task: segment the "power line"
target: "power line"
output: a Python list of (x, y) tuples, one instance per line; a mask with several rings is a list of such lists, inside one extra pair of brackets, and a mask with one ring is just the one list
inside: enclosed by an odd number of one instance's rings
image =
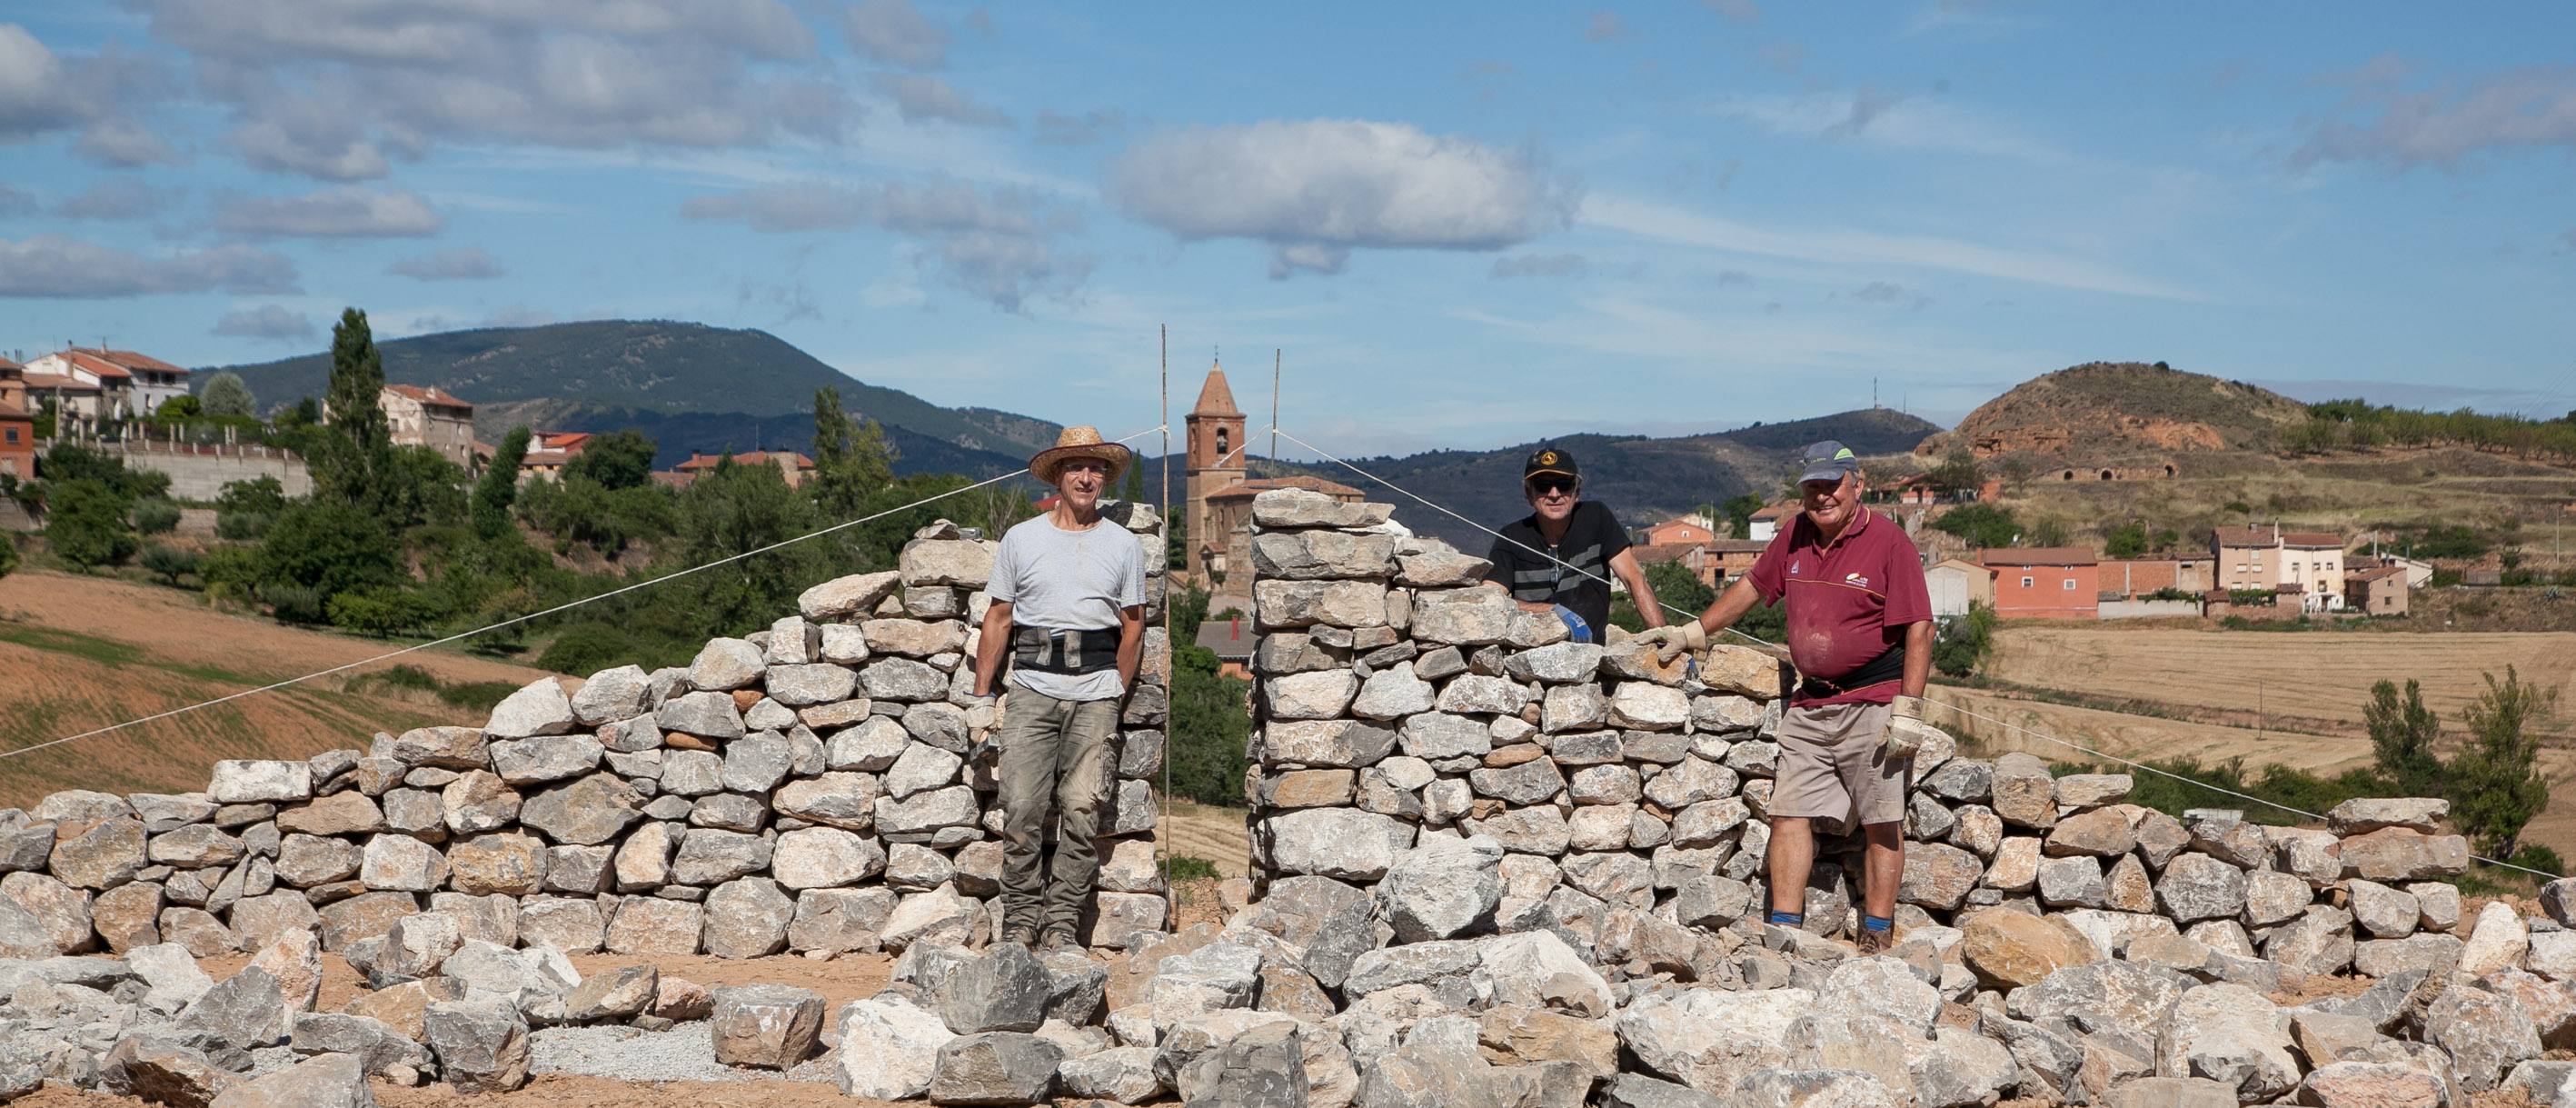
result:
[[(1961, 704), (1942, 705), (1964, 717), (1981, 720), (2114, 763), (2320, 822), (2328, 818), (2268, 799), (2214, 785), (2173, 772), (2091, 748), (2032, 728), (1980, 713)], [(1607, 585), (1613, 582), (1596, 572), (1580, 568), (1456, 512), (1357, 465), (1329, 453), (1297, 436), (1274, 427), (1276, 433), (1355, 473), (1532, 554)], [(2472, 855), (2472, 860), (2555, 880), (2562, 876), (2504, 861)], [(1774, 652), (1786, 649), (1730, 625), (1724, 630)], [(1659, 599), (1657, 605), (1684, 618), (1697, 619), (1701, 613), (1687, 612)]]
[[(486, 626), (405, 647), (367, 658), (173, 709), (24, 747), (0, 752), (2, 760), (160, 720), (180, 716), (225, 703), (281, 689), (441, 645), (448, 644), (646, 588), (890, 516), (937, 501), (1018, 478), (1023, 474), (1013, 472), (931, 496), (868, 516), (824, 527), (812, 532), (531, 613), (505, 619)], [(1122, 444), (1164, 429), (1159, 425), (1115, 441)]]

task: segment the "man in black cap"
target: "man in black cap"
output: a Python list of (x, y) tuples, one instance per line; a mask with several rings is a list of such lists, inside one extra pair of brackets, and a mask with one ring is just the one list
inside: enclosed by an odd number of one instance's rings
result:
[(1665, 622), (1655, 595), (1634, 555), (1627, 534), (1606, 504), (1580, 499), (1581, 478), (1575, 458), (1560, 447), (1547, 444), (1530, 455), (1524, 466), (1523, 491), (1534, 513), (1503, 528), (1489, 555), (1488, 582), (1508, 590), (1525, 611), (1552, 612), (1565, 621), (1576, 641), (1604, 642), (1608, 626), (1611, 591), (1606, 579), (1613, 574), (1625, 584), (1647, 628), (1660, 628)]

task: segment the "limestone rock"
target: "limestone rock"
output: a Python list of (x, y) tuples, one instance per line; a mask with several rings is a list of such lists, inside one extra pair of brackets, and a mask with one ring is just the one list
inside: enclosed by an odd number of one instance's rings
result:
[(931, 1101), (940, 1105), (1024, 1104), (1046, 1101), (1054, 1085), (1055, 1073), (1063, 1058), (1062, 1047), (1035, 1035), (1015, 1032), (990, 1032), (951, 1039), (940, 1047), (935, 1057), (933, 1078), (928, 1091)]
[(474, 1094), (515, 1090), (527, 1083), (531, 1054), (527, 1024), (513, 1003), (496, 999), (437, 1002), (427, 1006), (423, 1022), (427, 1044), (440, 1062), (441, 1076), (461, 1093)]
[(2104, 956), (2080, 931), (2060, 917), (2045, 917), (2007, 910), (1984, 910), (1969, 915), (1961, 923), (1961, 953), (1968, 967), (1991, 986), (2008, 989), (2036, 984), (2062, 968), (2100, 962)]
[(914, 1099), (925, 1095), (931, 1087), (940, 1049), (956, 1037), (941, 1019), (897, 994), (885, 994), (844, 1005), (838, 1016), (838, 1048), (834, 1076), (841, 1091), (848, 1096), (886, 1100)]
[(716, 1060), (722, 1064), (780, 1070), (789, 1070), (813, 1053), (819, 1041), (825, 1006), (821, 994), (808, 989), (779, 985), (724, 986), (713, 990), (712, 1033)]

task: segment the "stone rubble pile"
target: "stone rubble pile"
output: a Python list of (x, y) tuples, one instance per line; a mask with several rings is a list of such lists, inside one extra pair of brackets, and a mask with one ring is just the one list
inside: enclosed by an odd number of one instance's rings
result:
[[(990, 753), (968, 764), (996, 711), (968, 696), (995, 543), (943, 521), (916, 534), (894, 571), (840, 578), (805, 592), (798, 612), (746, 637), (711, 640), (687, 668), (618, 667), (581, 682), (540, 679), (500, 702), (483, 727), (427, 727), (299, 761), (221, 761), (201, 794), (55, 793), (29, 810), (0, 810), (0, 1098), (27, 1072), (87, 1086), (115, 1085), (171, 1056), (109, 1057), (122, 1042), (178, 1042), (201, 1085), (249, 1072), (257, 1051), (359, 1053), (371, 1073), (507, 1088), (525, 1076), (527, 1028), (560, 1023), (681, 1019), (647, 976), (582, 982), (566, 955), (830, 956), (982, 941), (999, 930), (1000, 822)], [(1088, 940), (1111, 950), (1165, 927), (1167, 901), (1151, 841), (1169, 695), (1169, 648), (1155, 628), (1121, 722), (1114, 800), (1103, 815), (1102, 878)], [(342, 956), (376, 987), (352, 1013), (311, 1013), (322, 954)], [(1148, 506), (1109, 503), (1103, 514), (1162, 564), (1162, 524)], [(248, 951), (278, 965), (208, 982), (192, 960)], [(766, 1009), (747, 1000), (714, 1016), (766, 1027)], [(1151, 572), (1148, 603), (1159, 610), (1165, 581)], [(36, 1058), (24, 1029), (56, 1040)]]

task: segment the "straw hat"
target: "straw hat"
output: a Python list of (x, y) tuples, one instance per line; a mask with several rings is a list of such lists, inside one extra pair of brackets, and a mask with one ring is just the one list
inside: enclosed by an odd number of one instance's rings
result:
[(1054, 446), (1038, 453), (1029, 462), (1029, 471), (1040, 480), (1050, 485), (1055, 484), (1062, 463), (1075, 458), (1089, 458), (1103, 462), (1109, 469), (1107, 480), (1113, 482), (1121, 477), (1132, 457), (1132, 452), (1122, 444), (1104, 441), (1093, 426), (1074, 426), (1062, 429)]

